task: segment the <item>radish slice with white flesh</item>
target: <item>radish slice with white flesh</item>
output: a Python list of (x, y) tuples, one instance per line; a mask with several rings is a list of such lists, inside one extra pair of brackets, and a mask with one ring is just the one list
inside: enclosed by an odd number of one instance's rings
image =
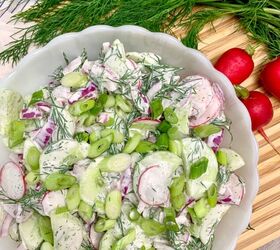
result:
[(220, 190), (219, 188), (218, 203), (222, 204), (239, 205), (241, 205), (240, 204), (245, 193), (245, 185), (243, 181), (239, 178), (239, 176), (234, 173), (232, 174), (231, 174), (227, 183), (221, 185)]
[(169, 194), (168, 185), (166, 178), (166, 173), (164, 173), (164, 168), (162, 168), (158, 165), (154, 165), (146, 169), (141, 175), (139, 179), (138, 186), (138, 194), (141, 200), (148, 205), (153, 206), (158, 206), (162, 205), (167, 202), (169, 198)]
[(57, 208), (59, 207), (63, 207), (66, 205), (65, 198), (65, 193), (61, 191), (54, 191), (46, 193), (42, 201), (43, 210), (45, 214), (49, 216), (51, 212), (52, 211)]
[(188, 97), (190, 104), (191, 102), (192, 109), (190, 115), (194, 117), (199, 117), (206, 111), (208, 106), (211, 102), (213, 98), (214, 95), (211, 84), (208, 79), (198, 75), (192, 75), (194, 76), (189, 76), (182, 80), (181, 85), (185, 85), (186, 89), (190, 88), (194, 89), (190, 93)]
[(99, 245), (99, 243), (103, 235), (103, 233), (97, 233), (94, 229), (94, 225), (92, 222), (89, 233), (90, 239), (90, 240), (92, 244), (95, 249), (98, 249)]
[(221, 102), (217, 96), (215, 95), (212, 100), (211, 102), (212, 103), (207, 106), (207, 110), (202, 114), (198, 116), (191, 117), (190, 122), (190, 126), (193, 127), (198, 126), (203, 124), (208, 123), (212, 121), (220, 114), (221, 110)]
[(0, 183), (4, 193), (6, 196), (14, 200), (18, 200), (22, 198), (24, 195), (26, 191), (26, 184), (24, 178), (24, 174), (20, 166), (17, 165), (13, 162), (7, 162), (2, 168), (0, 174)]
[(78, 57), (71, 61), (63, 70), (63, 74), (65, 75), (76, 70), (82, 63), (82, 59), (81, 56), (78, 56)]
[(13, 220), (13, 217), (11, 215), (7, 214), (4, 220), (1, 228), (1, 232), (0, 237), (5, 237), (9, 235), (9, 229), (11, 224)]

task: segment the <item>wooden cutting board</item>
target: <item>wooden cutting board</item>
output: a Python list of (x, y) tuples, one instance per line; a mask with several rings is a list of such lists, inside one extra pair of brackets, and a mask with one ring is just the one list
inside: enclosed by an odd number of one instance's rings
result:
[[(280, 156), (276, 154), (274, 150), (265, 141), (260, 135), (256, 133), (256, 137), (260, 148), (259, 163), (258, 168), (260, 176), (260, 187), (259, 192), (254, 204), (253, 213), (251, 220), (251, 225), (254, 230), (248, 230), (243, 233), (238, 241), (237, 250), (254, 250), (279, 237), (280, 237)], [(241, 29), (237, 31), (237, 20), (230, 16), (213, 22), (213, 26), (209, 25), (202, 31), (200, 37), (202, 42), (199, 43), (199, 48), (213, 63), (225, 51), (230, 48), (235, 47), (246, 48), (247, 45), (252, 43)], [(266, 132), (276, 146), (280, 149), (280, 102), (270, 96), (274, 109), (274, 116), (273, 120), (269, 125), (264, 128)], [(256, 89), (262, 91), (257, 81), (263, 61), (266, 56), (265, 48), (259, 46), (255, 52), (253, 59), (255, 63), (255, 69), (250, 78), (245, 81), (242, 85), (250, 90)], [(0, 66), (0, 78), (12, 70), (9, 64)], [(176, 29), (175, 34), (179, 37), (183, 35), (184, 31)], [(3, 32), (4, 22), (0, 26), (1, 32)], [(2, 33), (0, 40), (4, 43)], [(0, 42), (0, 51), (3, 49)], [(10, 30), (6, 31), (8, 37)]]
[[(262, 137), (259, 133), (255, 133), (256, 138), (260, 147), (258, 169), (260, 177), (260, 185), (259, 192), (255, 200), (250, 224), (253, 229), (246, 231), (240, 236), (236, 250), (254, 250), (279, 237), (280, 237), (280, 157)], [(201, 33), (200, 38), (202, 42), (199, 43), (199, 48), (213, 63), (225, 51), (234, 47), (246, 48), (247, 45), (255, 46), (256, 44), (249, 40), (244, 31), (237, 28), (237, 20), (233, 17), (229, 16), (218, 20), (211, 25), (207, 25)], [(257, 47), (253, 57), (255, 65), (254, 71), (250, 77), (241, 85), (251, 90), (255, 90), (264, 91), (258, 83), (258, 79), (266, 53), (265, 48), (261, 46)], [(280, 102), (275, 98), (270, 95), (274, 110), (274, 117), (270, 124), (265, 127), (265, 131), (276, 147), (280, 150)], [(182, 30), (176, 30), (175, 33), (179, 37), (184, 33)]]

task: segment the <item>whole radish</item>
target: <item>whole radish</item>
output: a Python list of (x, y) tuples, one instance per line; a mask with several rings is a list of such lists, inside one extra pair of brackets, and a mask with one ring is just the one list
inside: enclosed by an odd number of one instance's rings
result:
[(253, 131), (257, 130), (272, 147), (278, 154), (280, 154), (279, 150), (275, 147), (266, 134), (263, 129), (263, 126), (267, 125), (272, 119), (273, 117), (273, 108), (271, 102), (267, 96), (263, 93), (256, 91), (250, 91), (249, 94), (248, 98), (244, 99), (241, 99), (241, 100), (247, 109), (250, 115), (252, 124), (252, 129)]
[(233, 48), (228, 50), (218, 59), (218, 60), (215, 65), (214, 65), (217, 70), (221, 72), (228, 77), (232, 84), (237, 85), (238, 85), (242, 82), (249, 77), (252, 72), (254, 67), (254, 63), (251, 56), (246, 50), (239, 48)]
[(279, 99), (280, 99), (280, 57), (266, 64), (262, 72), (260, 77), (260, 81), (266, 91), (267, 91)]
[(273, 114), (273, 110), (272, 105), (268, 97), (264, 94), (260, 92), (256, 91), (250, 91), (249, 94), (248, 98), (244, 99), (241, 100), (246, 107), (250, 115), (252, 123), (252, 129), (253, 131), (261, 129), (262, 127), (266, 125), (272, 120)]

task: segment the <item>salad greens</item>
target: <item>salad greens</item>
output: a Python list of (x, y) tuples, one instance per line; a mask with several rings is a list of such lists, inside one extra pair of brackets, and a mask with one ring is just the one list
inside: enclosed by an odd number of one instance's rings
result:
[(218, 85), (199, 75), (188, 76), (182, 80), (178, 74), (181, 69), (164, 64), (159, 56), (152, 53), (125, 52), (123, 44), (117, 39), (112, 44), (104, 43), (98, 60), (90, 62), (85, 53), (71, 61), (65, 56), (67, 65), (58, 69), (53, 80), (47, 85), (29, 96), (21, 97), (18, 93), (8, 90), (1, 90), (0, 94), (2, 107), (0, 125), (3, 140), (11, 152), (9, 161), (1, 167), (0, 178), (0, 214), (1, 236), (9, 235), (20, 244), (21, 249), (62, 250), (70, 249), (131, 250), (176, 249), (211, 249), (216, 226), (231, 206), (240, 204), (245, 191), (244, 182), (233, 172), (245, 164), (241, 156), (233, 150), (221, 147), (227, 121), (224, 112), (224, 99), (222, 91)]

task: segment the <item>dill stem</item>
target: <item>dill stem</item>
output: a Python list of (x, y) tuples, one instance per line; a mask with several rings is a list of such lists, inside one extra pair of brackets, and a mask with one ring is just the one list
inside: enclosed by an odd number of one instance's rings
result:
[[(262, 9), (267, 13), (272, 14), (279, 15), (280, 17), (280, 10), (277, 9), (267, 8)], [(280, 22), (279, 20), (278, 18), (278, 22)], [(280, 1), (279, 2), (280, 4)]]

